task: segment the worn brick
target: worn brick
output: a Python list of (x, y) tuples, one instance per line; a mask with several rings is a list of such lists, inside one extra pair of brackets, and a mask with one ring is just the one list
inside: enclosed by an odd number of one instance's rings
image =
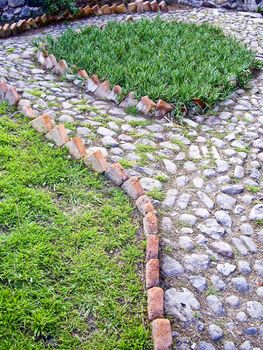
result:
[(159, 238), (157, 235), (151, 234), (147, 236), (146, 254), (146, 261), (150, 260), (151, 259), (158, 259), (159, 255)]
[(43, 114), (43, 115), (37, 118), (32, 121), (32, 127), (39, 132), (43, 134), (45, 134), (54, 128), (54, 123), (50, 116), (47, 114)]
[(67, 132), (63, 124), (55, 126), (50, 132), (48, 132), (45, 136), (46, 138), (53, 141), (56, 145), (56, 146), (60, 147), (66, 144), (69, 140)]
[(92, 8), (94, 14), (97, 15), (102, 15), (103, 14), (100, 7), (98, 5), (94, 5)]
[(81, 9), (81, 14), (83, 17), (87, 17), (93, 15), (94, 13), (92, 9), (88, 4), (86, 7), (85, 5), (85, 7)]
[(158, 12), (159, 8), (158, 2), (155, 0), (150, 2), (151, 8), (153, 12)]
[(43, 65), (44, 68), (49, 70), (53, 68), (57, 63), (57, 62), (55, 63), (49, 55), (48, 57), (46, 57), (44, 62)]
[(147, 301), (148, 319), (151, 321), (157, 318), (161, 318), (163, 317), (164, 309), (164, 293), (162, 288), (158, 287), (154, 287), (147, 290)]
[(154, 350), (170, 350), (172, 345), (172, 339), (171, 324), (169, 320), (167, 319), (163, 319), (159, 318), (152, 321), (152, 334), (154, 345)]
[(21, 96), (17, 93), (16, 89), (12, 86), (8, 86), (7, 91), (5, 95), (5, 99), (11, 107), (12, 106), (18, 105), (19, 102), (21, 98)]
[(124, 99), (120, 104), (120, 107), (127, 108), (127, 107), (136, 106), (138, 104), (138, 100), (134, 97), (134, 92), (130, 92)]
[(22, 106), (22, 110), (21, 108), (22, 114), (26, 117), (27, 117), (31, 119), (35, 119), (37, 115), (36, 114), (34, 110), (30, 107), (26, 106)]
[(110, 8), (108, 4), (105, 5), (101, 7), (101, 12), (102, 10), (103, 15), (110, 15), (111, 13), (111, 12)]
[(77, 136), (77, 137), (72, 138), (72, 139), (64, 145), (68, 148), (69, 152), (73, 158), (78, 159), (80, 159), (86, 156), (87, 154), (84, 143), (83, 139)]
[(102, 173), (106, 171), (109, 166), (109, 165), (106, 159), (100, 150), (96, 150), (98, 151), (91, 152), (87, 152), (87, 156), (84, 159), (84, 163), (87, 165), (91, 165), (92, 169), (97, 172), (100, 173)]
[(93, 75), (87, 80), (86, 87), (87, 92), (95, 92), (95, 90), (99, 87), (100, 83), (100, 81), (98, 77), (96, 76), (98, 75)]
[(26, 20), (22, 20), (24, 19), (20, 20), (17, 23), (17, 28), (18, 32), (23, 32), (31, 29), (30, 28), (30, 27)]
[(11, 35), (11, 31), (10, 26), (7, 22), (6, 24), (4, 24), (2, 28), (3, 28), (4, 33), (5, 37), (9, 37)]
[(78, 73), (78, 75), (82, 78), (87, 80), (89, 78), (88, 74), (86, 70), (79, 70)]
[(29, 25), (31, 29), (36, 29), (37, 27), (37, 25), (34, 19), (33, 18), (29, 18), (27, 21), (28, 26)]
[(103, 99), (106, 99), (110, 92), (109, 81), (107, 80), (105, 81), (99, 85), (97, 89), (96, 89), (94, 93), (95, 93), (95, 95)]
[(125, 4), (119, 4), (121, 5), (117, 5), (117, 12), (118, 14), (122, 14), (127, 13), (127, 8)]
[(147, 213), (151, 212), (154, 212), (154, 208), (151, 199), (146, 195), (141, 195), (136, 201), (136, 205), (139, 210), (143, 215), (144, 217)]
[(137, 6), (137, 13), (142, 13), (143, 11), (143, 0), (136, 0), (135, 2)]
[(118, 186), (122, 185), (124, 181), (128, 180), (129, 177), (122, 166), (118, 163), (113, 163), (115, 164), (110, 165), (106, 172), (106, 176), (115, 184)]
[(12, 23), (10, 26), (10, 28), (12, 35), (16, 35), (18, 32), (17, 23)]
[(133, 13), (137, 12), (137, 6), (135, 2), (131, 2), (133, 3), (128, 3), (127, 7), (128, 5), (128, 12)]
[(0, 81), (0, 100), (4, 100), (7, 92), (8, 88), (9, 85), (6, 83), (2, 81)]
[(145, 1), (143, 4), (143, 8), (144, 12), (150, 12), (151, 10), (150, 2), (149, 1)]
[(116, 85), (109, 93), (107, 97), (107, 99), (115, 102), (118, 102), (119, 96), (120, 96), (122, 92), (122, 88), (118, 85)]
[(144, 194), (144, 191), (141, 185), (140, 180), (136, 177), (130, 177), (128, 180), (123, 183), (122, 187), (125, 192), (133, 199), (135, 200), (140, 196)]
[(154, 212), (150, 212), (146, 214), (146, 215), (143, 219), (143, 223), (144, 231), (145, 235), (153, 234), (157, 234), (158, 232), (158, 221), (156, 216)]
[(166, 114), (172, 111), (173, 110), (173, 106), (166, 102), (161, 99), (159, 99), (156, 105), (156, 110), (155, 115), (158, 117), (162, 117)]
[(168, 12), (168, 8), (166, 3), (164, 0), (160, 2), (159, 5), (160, 10), (164, 12)]
[(146, 289), (153, 288), (151, 287), (159, 286), (159, 277), (160, 273), (159, 269), (160, 269), (159, 263), (159, 259), (151, 259), (147, 261), (146, 266), (145, 275), (146, 285)]
[(118, 13), (117, 10), (117, 4), (114, 4), (110, 6), (111, 13), (113, 14), (117, 14)]
[(68, 65), (66, 61), (64, 60), (60, 60), (54, 67), (54, 72), (59, 75), (62, 75), (66, 73), (68, 69)]
[(137, 105), (137, 109), (142, 112), (142, 113), (146, 115), (147, 114), (153, 109), (157, 106), (156, 105), (155, 102), (151, 100), (148, 96), (143, 96), (140, 101)]

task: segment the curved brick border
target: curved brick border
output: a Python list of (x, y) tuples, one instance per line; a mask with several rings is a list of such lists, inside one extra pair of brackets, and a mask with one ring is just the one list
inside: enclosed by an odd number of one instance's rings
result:
[(27, 20), (21, 20), (17, 22), (11, 24), (7, 23), (0, 27), (0, 39), (10, 37), (26, 31), (31, 30), (48, 25), (52, 23), (56, 23), (65, 20), (73, 20), (88, 17), (94, 15), (98, 16), (103, 15), (119, 14), (132, 13), (138, 12), (138, 13), (151, 11), (155, 12), (162, 11), (168, 11), (165, 1), (161, 1), (159, 5), (156, 0), (143, 2), (143, 0), (137, 0), (132, 3), (129, 3), (127, 7), (125, 4), (115, 5), (117, 4), (111, 6), (107, 5), (100, 7), (97, 5), (91, 7), (88, 5), (80, 9), (76, 15), (72, 15), (69, 11), (64, 11), (59, 14), (53, 15), (49, 15), (45, 14), (41, 16), (35, 18), (31, 18)]
[(56, 125), (53, 119), (47, 113), (37, 117), (37, 112), (33, 111), (31, 104), (27, 101), (23, 100), (14, 87), (4, 82), (0, 82), (0, 99), (7, 101), (12, 106), (18, 106), (23, 115), (32, 119), (31, 126), (38, 132), (44, 135), (44, 137), (53, 142), (58, 147), (66, 147), (70, 155), (75, 159), (83, 159), (84, 164), (91, 167), (95, 172), (104, 173), (107, 178), (115, 185), (120, 186), (135, 202), (137, 208), (143, 216), (143, 229), (147, 240), (146, 249), (145, 286), (147, 291), (147, 304), (148, 318), (151, 323), (152, 329), (152, 335), (154, 346), (154, 350), (170, 350), (172, 343), (172, 334), (170, 321), (164, 317), (164, 292), (160, 285), (160, 267), (159, 254), (158, 221), (151, 199), (145, 194), (138, 177), (129, 177), (122, 166), (118, 163), (109, 164), (99, 147), (95, 152), (85, 148), (83, 139), (78, 136), (69, 139), (66, 128), (63, 124)]

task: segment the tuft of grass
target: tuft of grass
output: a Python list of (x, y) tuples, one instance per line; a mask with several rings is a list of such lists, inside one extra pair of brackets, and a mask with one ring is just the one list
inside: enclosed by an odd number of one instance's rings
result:
[(133, 115), (137, 115), (139, 113), (136, 107), (137, 106), (130, 106), (125, 109), (125, 110), (127, 114)]
[(40, 90), (37, 90), (33, 89), (35, 90), (30, 90), (26, 91), (27, 93), (32, 95), (33, 96), (40, 98), (44, 92)]
[(160, 201), (163, 201), (165, 197), (164, 192), (160, 190), (156, 189), (154, 189), (152, 190), (148, 192), (147, 191), (147, 195), (153, 199)]
[(140, 278), (140, 267), (144, 259), (144, 242), (138, 237), (136, 224), (132, 214), (133, 209), (127, 198), (120, 190), (105, 186), (103, 178), (91, 172), (79, 163), (69, 160), (65, 149), (51, 148), (27, 123), (24, 118), (18, 116), (15, 121), (4, 116), (8, 111), (6, 104), (0, 104), (0, 280), (0, 301), (1, 349), (30, 350), (60, 349), (71, 350), (150, 350), (152, 346), (150, 340), (148, 327), (144, 324), (145, 302), (142, 282)]
[(246, 190), (250, 192), (255, 194), (259, 192), (260, 191), (260, 187), (258, 186), (248, 185), (244, 188), (246, 188)]
[[(70, 29), (57, 38), (49, 36), (46, 39), (48, 51), (56, 55), (57, 59), (65, 59), (71, 64), (87, 70), (91, 74), (97, 74), (102, 80), (108, 79), (112, 87), (117, 84), (122, 86), (124, 96), (131, 91), (135, 92), (137, 98), (147, 95), (152, 99), (156, 101), (160, 98), (175, 105), (178, 114), (185, 105), (190, 109), (198, 106), (192, 101), (198, 101), (199, 105), (211, 106), (219, 100), (225, 99), (237, 86), (244, 86), (249, 80), (253, 69), (261, 65), (256, 59), (254, 53), (235, 39), (231, 37), (226, 37), (221, 29), (205, 24), (201, 25), (181, 23), (174, 21), (168, 22), (157, 17), (153, 20), (144, 19), (133, 22), (109, 22), (102, 30), (95, 26), (86, 27), (79, 34)], [(233, 80), (238, 83), (233, 85)]]
[(122, 167), (126, 169), (128, 168), (132, 168), (134, 166), (134, 162), (124, 159), (120, 159), (119, 162), (122, 166)]

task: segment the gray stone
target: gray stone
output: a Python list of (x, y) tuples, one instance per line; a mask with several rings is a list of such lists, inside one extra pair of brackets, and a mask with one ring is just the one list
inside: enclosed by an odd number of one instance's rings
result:
[(171, 218), (169, 217), (164, 217), (163, 216), (162, 221), (161, 227), (163, 231), (168, 233), (169, 232), (172, 230), (173, 223)]
[(257, 288), (256, 292), (259, 297), (263, 298), (263, 286), (262, 286), (258, 288)]
[(250, 317), (254, 320), (263, 320), (263, 307), (262, 303), (261, 303), (257, 301), (251, 301), (247, 302), (247, 311)]
[(215, 216), (219, 224), (223, 226), (228, 227), (230, 228), (232, 224), (232, 220), (231, 217), (226, 211), (220, 210), (215, 212)]
[(244, 173), (244, 168), (241, 166), (237, 165), (235, 168), (234, 173), (234, 177), (238, 179), (242, 179), (244, 177), (245, 171)]
[(199, 291), (200, 292), (202, 292), (207, 289), (207, 282), (205, 277), (199, 276), (189, 276), (189, 279), (193, 287)]
[(187, 251), (190, 251), (194, 249), (194, 244), (192, 240), (192, 239), (187, 236), (180, 236), (179, 239), (178, 243), (180, 248), (181, 248)]
[(208, 305), (214, 314), (218, 316), (224, 316), (225, 314), (225, 310), (223, 304), (216, 295), (210, 295), (206, 298)]
[(190, 321), (194, 319), (194, 310), (200, 309), (200, 304), (192, 292), (185, 288), (182, 288), (182, 291), (180, 291), (175, 288), (172, 288), (165, 291), (164, 301), (166, 313), (169, 315), (179, 318), (182, 322)]
[(217, 266), (217, 270), (225, 276), (228, 276), (236, 270), (236, 266), (227, 262), (223, 264), (218, 264)]
[(206, 193), (199, 191), (198, 190), (197, 195), (204, 205), (209, 209), (213, 209), (214, 205), (213, 201), (206, 195)]
[(241, 274), (242, 273), (244, 275), (249, 275), (251, 273), (251, 269), (250, 264), (248, 261), (239, 261), (238, 264), (238, 268)]
[(254, 233), (254, 230), (252, 225), (248, 223), (245, 223), (241, 224), (239, 228), (242, 234), (250, 236), (251, 235)]
[(231, 257), (233, 256), (233, 252), (231, 247), (228, 243), (221, 241), (217, 241), (219, 242), (213, 242), (211, 245), (212, 250), (216, 251), (217, 253), (227, 257)]
[(240, 304), (240, 302), (237, 296), (233, 295), (230, 296), (226, 298), (226, 303), (230, 306), (234, 308), (238, 308)]
[(263, 220), (263, 204), (258, 204), (254, 206), (250, 212), (249, 217), (250, 220)]
[(179, 217), (179, 221), (184, 224), (192, 226), (196, 224), (197, 218), (197, 217), (190, 214), (183, 214)]
[(109, 136), (104, 136), (101, 141), (102, 141), (102, 144), (106, 147), (118, 147), (119, 143), (115, 140), (114, 139), (113, 137)]
[(202, 223), (198, 225), (197, 226), (198, 229), (203, 233), (215, 239), (220, 239), (225, 233), (225, 229), (220, 225), (218, 223), (215, 219), (207, 219)]
[(230, 341), (225, 341), (224, 344), (224, 350), (236, 350), (236, 346), (235, 346), (234, 342)]
[(184, 265), (186, 270), (191, 272), (195, 272), (207, 270), (210, 265), (211, 260), (209, 256), (208, 255), (200, 254), (190, 254), (192, 255), (188, 255), (184, 256)]
[(224, 186), (221, 190), (224, 194), (231, 195), (239, 194), (240, 193), (244, 191), (244, 186), (242, 185), (226, 185), (228, 186)]
[(236, 317), (236, 318), (238, 322), (242, 322), (242, 323), (247, 321), (247, 314), (246, 316), (245, 312), (242, 311), (238, 313)]
[(200, 217), (201, 218), (207, 219), (210, 215), (207, 209), (203, 208), (197, 208), (195, 211), (196, 216)]
[(100, 127), (97, 129), (97, 133), (100, 135), (105, 136), (113, 136), (117, 133), (113, 131), (104, 127)]
[(254, 270), (256, 271), (257, 275), (263, 277), (263, 260), (256, 260), (254, 266)]
[(174, 277), (182, 275), (184, 273), (184, 269), (182, 265), (176, 260), (168, 256), (164, 256), (162, 263), (162, 268), (164, 275), (165, 275), (169, 277)]
[(216, 160), (217, 168), (217, 170), (219, 173), (223, 173), (228, 171), (229, 170), (229, 166), (228, 162), (227, 162), (223, 160)]
[(226, 285), (222, 279), (221, 279), (216, 275), (212, 275), (210, 279), (215, 289), (216, 288), (218, 290), (224, 290), (226, 286)]
[(225, 194), (220, 194), (216, 197), (216, 201), (219, 207), (224, 210), (231, 210), (235, 204), (236, 203), (236, 199), (229, 196)]
[(198, 350), (215, 350), (215, 347), (210, 343), (203, 341), (201, 341), (198, 346)]
[(240, 345), (239, 350), (251, 350), (252, 348), (250, 341), (246, 341), (244, 342)]
[(224, 335), (223, 330), (218, 326), (214, 324), (210, 324), (212, 325), (209, 325), (208, 330), (210, 336), (213, 341), (217, 341), (223, 337)]
[(162, 185), (160, 181), (159, 180), (147, 177), (143, 177), (145, 178), (141, 178), (140, 181), (142, 186), (145, 191), (151, 191), (155, 189), (160, 190), (162, 189)]
[(191, 196), (191, 195), (184, 193), (186, 194), (182, 194), (178, 199), (176, 203), (179, 208), (182, 209), (186, 209), (190, 200)]
[(249, 286), (245, 278), (243, 277), (234, 277), (236, 278), (232, 278), (231, 281), (233, 285), (236, 289), (238, 291), (241, 293), (243, 293), (248, 292), (249, 288)]

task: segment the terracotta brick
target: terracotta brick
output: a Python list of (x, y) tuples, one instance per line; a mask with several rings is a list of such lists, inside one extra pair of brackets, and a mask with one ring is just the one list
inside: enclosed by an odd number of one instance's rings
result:
[(5, 38), (5, 34), (2, 26), (0, 26), (0, 39)]
[(19, 101), (20, 101), (21, 97), (17, 92), (15, 88), (9, 85), (7, 91), (5, 95), (5, 99), (8, 103), (8, 104), (12, 106), (14, 105), (18, 105)]
[(26, 20), (20, 20), (17, 24), (18, 33), (19, 32), (23, 32), (29, 30), (30, 30), (30, 26), (28, 24)]
[(159, 5), (160, 10), (164, 12), (168, 12), (168, 8), (166, 3), (164, 0), (160, 2)]
[(78, 159), (80, 159), (86, 156), (87, 154), (84, 143), (83, 139), (77, 136), (77, 137), (72, 138), (72, 139), (64, 145), (68, 148), (69, 152), (73, 158)]
[(110, 165), (106, 172), (106, 176), (116, 185), (118, 186), (122, 185), (124, 181), (128, 180), (129, 177), (122, 166), (118, 163), (113, 163), (115, 164)]
[(154, 287), (147, 290), (147, 301), (148, 319), (151, 321), (157, 318), (162, 318), (164, 313), (164, 293), (162, 288), (158, 287)]
[(135, 2), (137, 6), (137, 13), (142, 13), (143, 11), (143, 0), (136, 0)]
[(119, 4), (121, 5), (117, 5), (117, 12), (118, 14), (122, 14), (127, 13), (127, 8), (125, 4)]
[(150, 2), (151, 8), (153, 12), (158, 12), (159, 8), (158, 2), (155, 0)]
[(95, 92), (95, 91), (98, 87), (100, 83), (100, 81), (97, 76), (98, 75), (92, 75), (87, 81), (86, 87), (86, 91), (89, 92)]
[(68, 69), (68, 65), (66, 61), (64, 60), (60, 60), (54, 67), (54, 72), (59, 75), (62, 75), (66, 73)]
[(43, 115), (37, 118), (32, 121), (32, 127), (40, 133), (45, 134), (54, 128), (54, 123), (50, 116), (47, 114), (43, 114)]
[(103, 14), (99, 6), (98, 5), (94, 5), (92, 8), (94, 14), (97, 15), (102, 15)]
[(150, 260), (151, 259), (158, 259), (159, 255), (159, 237), (156, 235), (151, 234), (147, 236), (146, 256), (146, 261)]
[(38, 27), (34, 19), (33, 18), (29, 18), (27, 21), (27, 23), (30, 27), (32, 29), (36, 29)]
[(143, 223), (144, 231), (145, 235), (154, 234), (158, 234), (158, 221), (156, 216), (154, 212), (150, 212), (146, 214), (146, 215), (143, 219)]
[(82, 78), (87, 80), (89, 77), (87, 72), (85, 71), (87, 70), (79, 70), (78, 72), (78, 76), (80, 76)]
[(144, 191), (141, 185), (140, 180), (136, 177), (130, 177), (128, 180), (123, 183), (122, 187), (125, 192), (133, 199), (135, 200), (140, 196), (144, 194)]
[(152, 334), (154, 345), (154, 350), (170, 350), (172, 345), (172, 339), (171, 324), (169, 320), (167, 319), (163, 319), (159, 318), (152, 321)]
[(43, 65), (44, 68), (49, 70), (53, 68), (57, 63), (54, 63), (54, 62), (50, 56), (49, 56), (47, 57), (46, 57), (44, 62)]
[(111, 14), (111, 12), (110, 8), (108, 4), (105, 5), (101, 7), (101, 12), (102, 10), (103, 15), (107, 15)]
[(136, 106), (138, 104), (138, 100), (134, 97), (134, 93), (133, 92), (129, 92), (127, 96), (124, 99), (119, 105), (121, 106), (119, 107), (128, 108), (126, 107)]
[(81, 11), (84, 17), (87, 17), (93, 15), (94, 13), (92, 9), (88, 4), (86, 7), (85, 5), (85, 7), (81, 9)]
[(144, 217), (147, 213), (151, 212), (154, 212), (154, 208), (151, 199), (146, 195), (141, 195), (136, 201), (136, 205), (139, 210), (143, 215)]
[(110, 6), (110, 10), (112, 14), (117, 14), (118, 13), (117, 10), (117, 4), (112, 4), (114, 5)]
[(10, 28), (12, 35), (16, 35), (18, 32), (17, 23), (12, 23), (10, 26)]
[(64, 126), (63, 124), (55, 126), (51, 131), (50, 131), (44, 136), (49, 140), (53, 141), (56, 145), (56, 146), (60, 147), (66, 144), (69, 140), (67, 133), (67, 131)]
[(20, 108), (25, 107), (30, 107), (31, 109), (31, 104), (30, 100), (25, 99), (21, 99), (18, 104), (18, 105)]
[(95, 90), (94, 94), (99, 97), (103, 99), (106, 99), (110, 92), (110, 90), (109, 81), (107, 80), (105, 81), (99, 85), (97, 89)]
[(156, 105), (156, 110), (155, 114), (156, 116), (161, 118), (162, 117), (166, 114), (172, 111), (173, 110), (173, 106), (166, 102), (161, 99), (159, 99)]
[(133, 3), (128, 3), (127, 7), (128, 5), (128, 12), (133, 13), (137, 12), (137, 6), (135, 2), (131, 2)]
[(40, 18), (40, 22), (41, 26), (44, 26), (48, 24), (49, 22), (49, 18), (47, 14), (43, 14)]
[(7, 37), (11, 36), (11, 32), (10, 25), (6, 23), (6, 24), (3, 25), (3, 29), (5, 37)]
[(159, 263), (159, 259), (151, 259), (147, 261), (146, 266), (145, 276), (146, 284), (146, 289), (148, 289), (154, 287), (159, 286), (159, 277), (160, 273), (159, 269), (160, 269)]
[(146, 115), (147, 114), (153, 109), (156, 107), (156, 106), (155, 102), (151, 100), (148, 96), (143, 96), (140, 101), (137, 105), (137, 109), (142, 112), (142, 113)]
[(150, 3), (149, 1), (145, 1), (143, 4), (143, 8), (144, 12), (151, 12), (151, 8)]
[(86, 157), (84, 159), (84, 163), (87, 165), (91, 165), (92, 169), (96, 172), (101, 173), (105, 172), (109, 166), (109, 165), (106, 159), (100, 150), (99, 150), (92, 152), (88, 152)]
[(4, 100), (9, 86), (8, 84), (2, 81), (0, 81), (0, 100)]
[(107, 97), (107, 99), (111, 101), (118, 102), (119, 96), (121, 95), (122, 89), (119, 85), (116, 85), (110, 92)]
[(36, 114), (31, 107), (25, 106), (23, 106), (21, 110), (23, 115), (26, 117), (30, 118), (31, 119), (35, 119), (37, 115)]

